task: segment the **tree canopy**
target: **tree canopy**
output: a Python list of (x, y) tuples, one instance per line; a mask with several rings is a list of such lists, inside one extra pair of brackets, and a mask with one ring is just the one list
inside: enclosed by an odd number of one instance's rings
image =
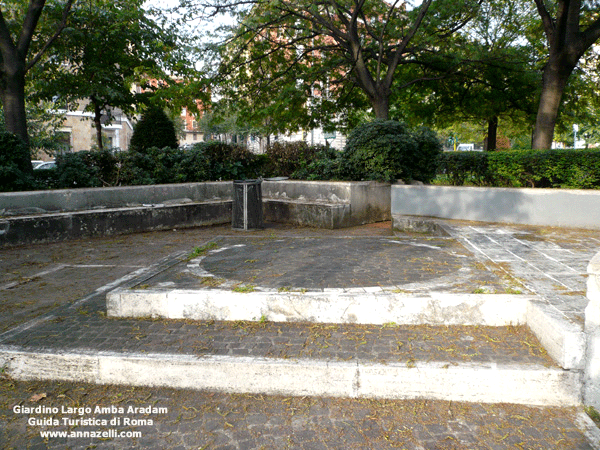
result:
[[(57, 100), (61, 104), (88, 102), (84, 109), (93, 113), (98, 147), (102, 149), (102, 125), (111, 122), (114, 108), (128, 115), (134, 115), (137, 105), (149, 101), (152, 92), (171, 83), (171, 77), (181, 65), (185, 67), (185, 55), (180, 50), (183, 45), (183, 40), (174, 26), (158, 23), (152, 10), (145, 9), (143, 0), (92, 0), (86, 3), (76, 4), (72, 9), (69, 27), (64, 30), (60, 39), (48, 52), (48, 57), (37, 67), (39, 76), (34, 79), (36, 99)], [(141, 92), (134, 90), (135, 85), (144, 88)]]
[[(476, 14), (478, 1), (425, 0), (418, 7), (398, 0), (392, 2), (355, 0), (325, 1), (257, 1), (244, 3), (246, 9), (239, 12), (239, 22), (228, 30), (231, 34), (220, 49), (220, 72), (223, 99), (235, 99), (235, 108), (245, 107), (257, 125), (281, 130), (283, 124), (299, 127), (312, 126), (330, 116), (348, 114), (351, 107), (369, 105), (376, 117), (385, 119), (389, 117), (390, 99), (394, 93), (421, 81), (442, 77), (453, 68), (452, 62), (435, 56), (440, 48), (448, 46), (454, 34)], [(241, 4), (233, 0), (206, 4), (193, 3), (205, 12), (233, 9)]]
[[(49, 3), (45, 0), (8, 0), (0, 4), (0, 99), (3, 107), (5, 126), (7, 130), (20, 138), (27, 144), (29, 143), (25, 101), (25, 79), (26, 75), (34, 65), (38, 63), (46, 51), (54, 42), (66, 26), (71, 9), (74, 0), (68, 0), (64, 3), (59, 1)], [(55, 15), (58, 19), (38, 27), (43, 11), (47, 10), (58, 11)], [(29, 173), (32, 169), (29, 159), (27, 155), (19, 157), (17, 162), (20, 169)]]

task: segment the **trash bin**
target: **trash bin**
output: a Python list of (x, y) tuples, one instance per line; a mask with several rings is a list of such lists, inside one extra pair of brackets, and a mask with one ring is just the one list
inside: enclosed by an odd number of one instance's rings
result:
[(263, 228), (262, 192), (261, 187), (262, 180), (234, 180), (232, 216), (232, 229), (246, 230), (259, 229)]

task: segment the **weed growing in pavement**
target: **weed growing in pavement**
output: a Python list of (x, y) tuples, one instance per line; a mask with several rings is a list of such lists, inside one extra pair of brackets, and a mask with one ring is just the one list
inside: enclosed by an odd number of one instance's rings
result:
[(235, 292), (240, 293), (250, 293), (255, 291), (255, 286), (253, 285), (241, 285), (243, 286), (238, 285), (234, 287), (231, 289)]
[(207, 252), (218, 247), (218, 244), (214, 242), (208, 242), (208, 243), (200, 247), (195, 247), (191, 254), (187, 256), (188, 261), (198, 257), (206, 255)]
[(303, 294), (307, 292), (307, 289), (305, 288), (296, 289), (288, 286), (284, 286), (279, 288), (278, 287), (278, 292), (281, 293), (293, 293), (291, 292), (301, 293)]
[(225, 281), (225, 280), (221, 278), (209, 277), (203, 277), (200, 279), (200, 283), (202, 286), (213, 287), (217, 287), (222, 285)]
[(599, 426), (600, 426), (600, 412), (593, 407), (591, 406), (584, 406), (584, 409), (588, 416)]

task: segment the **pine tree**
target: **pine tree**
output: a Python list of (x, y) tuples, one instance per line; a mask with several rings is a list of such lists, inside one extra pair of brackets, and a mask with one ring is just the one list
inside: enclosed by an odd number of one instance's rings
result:
[(175, 149), (179, 147), (174, 123), (161, 108), (155, 107), (151, 107), (143, 114), (141, 119), (136, 125), (131, 139), (129, 148), (131, 151), (144, 152), (149, 148), (156, 147), (161, 149), (166, 147)]

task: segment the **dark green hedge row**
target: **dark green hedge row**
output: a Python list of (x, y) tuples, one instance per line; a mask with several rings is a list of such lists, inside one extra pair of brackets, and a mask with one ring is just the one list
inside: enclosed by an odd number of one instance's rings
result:
[(8, 186), (2, 186), (5, 190), (58, 189), (65, 188), (140, 185), (243, 179), (277, 176), (289, 176), (296, 179), (333, 179), (338, 176), (337, 151), (322, 146), (310, 147), (303, 143), (282, 143), (271, 146), (266, 154), (257, 155), (240, 146), (216, 142), (204, 142), (196, 145), (191, 149), (149, 148), (142, 152), (127, 151), (114, 153), (108, 150), (98, 151), (84, 151), (60, 155), (56, 159), (57, 164), (55, 169), (34, 171), (27, 184), (20, 183), (12, 189)]
[(84, 151), (61, 155), (56, 159), (57, 165), (55, 169), (34, 171), (35, 177), (43, 188), (63, 188), (138, 185), (193, 182), (253, 178), (264, 175), (263, 170), (266, 165), (266, 158), (262, 155), (256, 155), (241, 147), (214, 142), (200, 144), (189, 150), (165, 148), (150, 148), (142, 152)]
[(506, 187), (565, 188), (586, 189), (600, 189), (600, 151), (592, 149), (582, 150), (564, 149), (554, 150), (536, 150), (487, 152), (462, 152), (458, 153), (450, 152), (443, 153), (438, 160), (438, 176), (437, 181), (443, 184)]

